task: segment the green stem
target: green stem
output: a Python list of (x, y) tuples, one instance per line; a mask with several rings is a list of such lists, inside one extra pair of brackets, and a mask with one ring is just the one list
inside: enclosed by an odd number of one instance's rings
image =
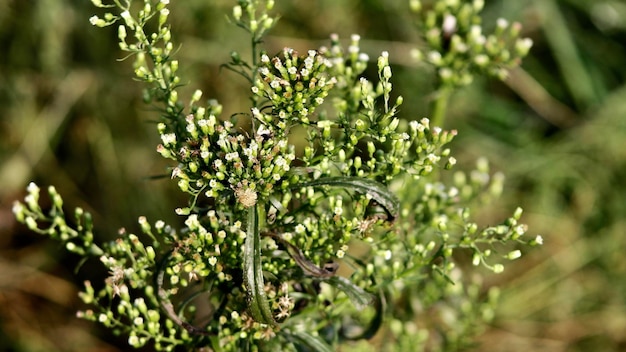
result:
[[(258, 47), (257, 49), (258, 44), (258, 40), (255, 33), (252, 33), (252, 54), (252, 58), (251, 63), (252, 61), (251, 84), (254, 86), (258, 77)], [(251, 96), (253, 107), (258, 107), (258, 97), (253, 93)]]
[(435, 100), (431, 103), (431, 116), (430, 118), (431, 122), (431, 126), (435, 126), (442, 127), (445, 121), (445, 116), (448, 103), (450, 98), (453, 91), (451, 87), (450, 87), (444, 85), (437, 91)]
[(204, 329), (196, 327), (185, 321), (177, 313), (169, 297), (169, 294), (164, 287), (164, 279), (168, 262), (171, 258), (173, 251), (170, 251), (161, 261), (158, 265), (156, 274), (154, 277), (154, 285), (157, 289), (157, 298), (163, 311), (165, 312), (169, 319), (179, 326), (182, 327), (191, 334), (202, 335), (208, 336), (209, 332)]

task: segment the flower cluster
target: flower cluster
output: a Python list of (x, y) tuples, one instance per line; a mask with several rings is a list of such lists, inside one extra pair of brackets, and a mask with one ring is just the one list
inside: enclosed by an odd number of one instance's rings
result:
[(253, 116), (265, 125), (275, 125), (283, 131), (291, 123), (309, 124), (309, 118), (322, 103), (336, 82), (335, 77), (329, 77), (326, 73), (327, 68), (331, 65), (330, 61), (314, 50), (309, 50), (307, 57), (299, 57), (297, 51), (285, 47), (282, 60), (279, 56), (271, 58), (266, 54), (261, 55), (261, 62), (258, 70), (261, 76), (252, 88), (253, 94), (267, 99), (271, 110), (270, 114), (263, 113), (257, 108), (253, 109)]
[[(377, 60), (377, 65), (379, 82), (375, 85), (361, 75), (367, 66), (370, 57), (360, 51), (358, 35), (353, 35), (347, 52), (341, 47), (338, 36), (332, 34), (330, 48), (321, 48), (319, 52), (324, 53), (332, 64), (327, 70), (337, 79), (337, 87), (330, 96), (337, 116), (334, 120), (326, 119), (318, 121), (315, 128), (308, 130), (309, 145), (304, 151), (303, 161), (308, 165), (315, 165), (324, 173), (336, 168), (343, 174), (372, 178), (387, 183), (401, 173), (409, 173), (416, 176), (429, 175), (438, 165), (448, 167), (454, 164), (454, 158), (448, 159), (450, 151), (442, 148), (454, 138), (456, 131), (445, 131), (436, 126), (431, 126), (429, 119), (425, 118), (408, 123), (397, 116), (398, 108), (403, 102), (402, 96), (396, 97), (394, 105), (390, 104), (392, 87), (391, 79), (392, 75), (387, 52), (381, 53)], [(320, 144), (323, 148), (322, 155), (313, 153)]]
[[(166, 123), (160, 123), (158, 127), (163, 142), (156, 148), (163, 156), (177, 161), (179, 165), (172, 170), (172, 178), (177, 178), (180, 189), (195, 196), (202, 194), (207, 197), (215, 199), (222, 203), (234, 198), (239, 205), (247, 208), (255, 205), (258, 198), (271, 194), (276, 184), (281, 188), (281, 181), (290, 168), (290, 164), (295, 158), (293, 147), (288, 145), (286, 138), (273, 138), (273, 132), (263, 126), (259, 127), (251, 137), (237, 131), (231, 121), (218, 121), (215, 115), (206, 116), (205, 108), (198, 108), (195, 114), (191, 114), (186, 117), (185, 133), (177, 133), (170, 129)], [(180, 211), (188, 214), (191, 209), (187, 208)]]
[(474, 75), (479, 74), (487, 74), (504, 80), (507, 76), (507, 70), (520, 64), (522, 58), (527, 55), (532, 45), (532, 40), (528, 38), (520, 38), (521, 23), (510, 23), (506, 20), (501, 18), (497, 22), (494, 33), (485, 35), (481, 26), (481, 18), (479, 14), (484, 6), (484, 0), (462, 1), (437, 1), (424, 3), (420, 0), (410, 0), (411, 9), (420, 16), (419, 24), (429, 49), (425, 52), (415, 49), (413, 53), (415, 57), (434, 66), (442, 84), (453, 87), (466, 85), (472, 82)]
[(41, 190), (36, 184), (31, 182), (27, 187), (27, 195), (24, 200), (24, 203), (19, 202), (15, 202), (12, 209), (15, 216), (18, 221), (27, 225), (30, 230), (63, 242), (68, 251), (82, 256), (95, 255), (100, 255), (104, 252), (94, 243), (93, 224), (91, 214), (85, 211), (81, 208), (76, 208), (74, 212), (72, 221), (73, 225), (68, 224), (63, 208), (63, 200), (54, 186), (49, 186), (47, 191), (52, 203), (51, 208), (46, 215), (39, 204)]
[[(169, 13), (167, 6), (169, 1), (161, 0), (154, 6), (146, 0), (143, 8), (134, 16), (128, 3), (119, 16), (108, 14), (104, 16), (107, 20), (102, 22), (93, 16), (92, 23), (99, 25), (109, 25), (119, 20), (118, 34), (121, 49), (135, 55), (134, 65), (136, 77), (148, 84), (146, 100), (165, 104), (165, 112), (157, 128), (163, 142), (156, 149), (163, 157), (176, 160), (179, 164), (172, 169), (171, 176), (178, 180), (178, 188), (194, 197), (189, 207), (179, 209), (179, 214), (189, 214), (199, 196), (204, 196), (226, 203), (234, 199), (239, 206), (248, 208), (256, 204), (258, 198), (269, 195), (276, 184), (281, 185), (281, 181), (295, 157), (293, 148), (288, 146), (284, 133), (279, 137), (264, 123), (249, 136), (239, 132), (233, 122), (220, 120), (221, 106), (211, 100), (206, 108), (198, 105), (203, 93), (198, 90), (193, 94), (186, 114), (184, 106), (179, 100), (176, 88), (179, 84), (178, 61), (171, 58), (174, 46), (167, 20)], [(236, 6), (233, 15), (235, 20), (241, 22), (244, 10), (250, 18), (246, 25), (259, 36), (270, 28), (273, 20), (266, 14), (257, 14), (258, 4), (245, 2)], [(298, 74), (306, 84), (314, 86), (319, 76), (316, 71), (324, 68), (318, 60), (304, 59), (303, 70), (310, 70), (309, 76)], [(301, 101), (298, 110), (302, 113), (310, 105), (323, 98), (324, 93), (332, 84), (325, 88), (323, 79), (317, 84), (321, 90), (312, 100)], [(154, 17), (158, 17), (157, 30), (150, 35), (145, 32), (146, 24)], [(287, 111), (277, 110), (276, 115), (293, 114), (292, 100), (282, 105)], [(302, 99), (301, 84), (294, 84), (293, 99)], [(128, 44), (128, 31), (133, 31), (135, 42)], [(266, 10), (273, 8), (273, 2), (269, 1), (264, 5)], [(258, 108), (252, 108), (254, 117), (260, 116)], [(98, 2), (98, 7), (109, 7)], [(287, 66), (291, 65), (292, 61), (287, 59)]]
[(332, 71), (338, 76), (338, 87), (343, 89), (348, 88), (357, 88), (353, 84), (364, 72), (370, 59), (368, 54), (361, 51), (360, 44), (360, 36), (356, 34), (351, 35), (350, 45), (345, 51), (337, 34), (330, 35), (330, 47), (321, 47), (320, 52), (325, 53), (328, 57), (332, 64)]
[(258, 43), (263, 37), (273, 26), (276, 22), (276, 18), (269, 15), (269, 11), (273, 9), (275, 2), (274, 0), (239, 0), (237, 5), (233, 6), (232, 17), (233, 21), (239, 26), (243, 28), (250, 33), (254, 42)]

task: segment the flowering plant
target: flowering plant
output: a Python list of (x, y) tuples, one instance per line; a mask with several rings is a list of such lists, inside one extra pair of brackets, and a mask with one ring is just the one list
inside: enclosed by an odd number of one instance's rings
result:
[[(486, 160), (478, 160), (476, 171), (455, 173), (450, 180), (442, 174), (457, 163), (447, 145), (458, 132), (443, 130), (425, 118), (407, 121), (398, 116), (403, 96), (392, 97), (392, 71), (386, 51), (376, 59), (377, 78), (373, 81), (364, 76), (370, 57), (360, 51), (358, 35), (353, 35), (346, 50), (336, 35), (331, 36), (330, 45), (303, 53), (287, 48), (275, 55), (262, 51), (262, 39), (275, 23), (272, 0), (239, 0), (229, 19), (250, 34), (253, 54), (247, 60), (234, 52), (225, 67), (250, 82), (250, 109), (227, 119), (221, 116), (222, 108), (214, 99), (202, 104), (202, 92), (197, 89), (185, 104), (179, 95), (180, 77), (169, 22), (169, 0), (145, 0), (139, 8), (129, 0), (113, 0), (111, 4), (91, 0), (96, 6), (109, 12), (91, 18), (91, 24), (101, 27), (117, 24), (120, 49), (134, 59), (135, 78), (146, 84), (145, 99), (159, 110), (158, 132), (162, 140), (156, 149), (161, 156), (172, 161), (171, 176), (190, 201), (174, 211), (185, 219), (182, 229), (139, 217), (140, 235), (123, 232), (113, 243), (95, 244), (90, 214), (76, 208), (72, 221), (67, 221), (61, 196), (49, 186), (52, 208), (44, 212), (39, 205), (40, 188), (30, 183), (24, 203), (14, 203), (15, 217), (33, 230), (62, 241), (69, 252), (98, 257), (110, 273), (100, 290), (87, 281), (80, 298), (91, 307), (78, 315), (127, 334), (131, 347), (152, 344), (156, 350), (172, 350), (178, 346), (219, 351), (264, 350), (330, 351), (337, 345), (371, 338), (378, 333), (393, 335), (399, 349), (404, 345), (429, 345), (437, 334), (448, 334), (450, 347), (462, 344), (473, 331), (473, 322), (490, 318), (496, 290), (481, 304), (477, 284), (467, 280), (462, 269), (463, 255), (470, 254), (472, 264), (500, 272), (505, 268), (494, 254), (502, 250), (506, 261), (522, 255), (512, 244), (541, 244), (541, 237), (525, 240), (520, 208), (498, 225), (481, 228), (471, 220), (470, 205), (478, 197), (495, 197), (502, 191), (502, 174), (490, 175)], [(500, 74), (504, 66), (517, 63), (523, 48), (506, 60), (490, 54), (505, 50), (498, 40), (483, 53), (462, 40), (480, 40), (480, 31), (464, 24), (467, 5), (440, 0), (430, 9), (423, 9), (420, 2), (410, 1), (411, 8), (424, 15), (427, 37), (432, 47), (427, 60), (438, 68), (443, 92), (466, 81), (481, 69)], [(416, 325), (415, 318), (426, 311), (450, 311), (456, 318), (438, 323), (455, 326), (451, 333)], [(307, 140), (301, 151), (290, 141), (296, 133)], [(451, 34), (450, 52), (435, 39)], [(477, 13), (483, 5), (475, 0), (469, 8)], [(507, 33), (507, 44), (517, 33)], [(443, 20), (443, 32), (434, 32)], [(460, 68), (456, 62), (471, 62)]]

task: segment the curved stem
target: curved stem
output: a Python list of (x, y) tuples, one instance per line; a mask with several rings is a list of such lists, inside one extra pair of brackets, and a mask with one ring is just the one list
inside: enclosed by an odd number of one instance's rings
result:
[(305, 256), (301, 249), (286, 240), (280, 235), (276, 233), (269, 232), (262, 234), (271, 237), (277, 240), (286, 247), (288, 253), (305, 274), (311, 276), (318, 278), (329, 278), (335, 275), (338, 268), (338, 264), (334, 263), (323, 268), (316, 265)]
[(179, 316), (174, 307), (165, 288), (163, 286), (165, 273), (167, 264), (170, 259), (173, 252), (171, 250), (162, 260), (158, 267), (158, 271), (154, 277), (155, 285), (157, 289), (157, 297), (162, 309), (171, 321), (187, 330), (191, 334), (210, 336), (209, 332), (203, 329), (197, 327), (185, 321)]

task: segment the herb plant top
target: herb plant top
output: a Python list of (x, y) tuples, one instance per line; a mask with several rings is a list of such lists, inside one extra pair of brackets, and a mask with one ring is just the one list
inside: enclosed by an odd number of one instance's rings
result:
[[(145, 84), (145, 100), (158, 110), (159, 155), (172, 161), (169, 173), (190, 201), (174, 211), (185, 219), (182, 229), (139, 217), (140, 235), (123, 232), (113, 243), (95, 244), (91, 216), (79, 208), (66, 220), (62, 199), (53, 187), (48, 188), (53, 207), (45, 211), (39, 207), (39, 187), (30, 183), (25, 203), (14, 203), (15, 217), (33, 230), (62, 241), (71, 253), (97, 257), (110, 272), (103, 285), (86, 282), (80, 298), (91, 307), (78, 315), (126, 334), (133, 348), (151, 344), (156, 350), (197, 349), (220, 351), (261, 350), (333, 351), (337, 346), (381, 334), (392, 334), (400, 350), (403, 343), (427, 346), (430, 336), (446, 333), (415, 324), (415, 318), (428, 310), (452, 309), (454, 330), (448, 338), (459, 346), (474, 331), (467, 326), (490, 317), (496, 295), (493, 291), (485, 301), (478, 294), (479, 283), (467, 279), (462, 258), (497, 272), (504, 270), (501, 261), (515, 259), (522, 254), (515, 244), (541, 244), (541, 237), (525, 239), (526, 226), (518, 223), (523, 211), (519, 208), (499, 225), (481, 228), (471, 220), (470, 206), (476, 198), (497, 197), (502, 189), (502, 174), (490, 175), (486, 160), (479, 160), (476, 170), (443, 175), (457, 163), (446, 146), (457, 133), (433, 125), (428, 118), (398, 117), (403, 97), (392, 94), (392, 72), (387, 51), (375, 59), (377, 78), (363, 76), (371, 60), (359, 47), (359, 35), (353, 35), (345, 48), (338, 37), (332, 34), (328, 46), (301, 53), (287, 47), (278, 53), (264, 52), (261, 40), (276, 22), (272, 0), (238, 0), (229, 19), (250, 34), (253, 55), (246, 59), (234, 51), (226, 67), (250, 83), (250, 106), (234, 116), (222, 116), (222, 106), (213, 99), (203, 103), (201, 90), (186, 98), (179, 96), (179, 64), (168, 20), (169, 0), (92, 2), (105, 13), (91, 18), (91, 24), (101, 27), (117, 24), (120, 49), (133, 59), (134, 77)], [(529, 51), (528, 41), (516, 41), (520, 29), (501, 22), (495, 35), (483, 38), (477, 20), (483, 2), (437, 1), (429, 6), (410, 0), (410, 6), (421, 18), (431, 50), (426, 59), (438, 69), (443, 100), (451, 89), (470, 82), (471, 75), (485, 72), (500, 75)], [(307, 140), (300, 151), (289, 140), (295, 137)], [(506, 57), (497, 56), (512, 45), (518, 49)]]

